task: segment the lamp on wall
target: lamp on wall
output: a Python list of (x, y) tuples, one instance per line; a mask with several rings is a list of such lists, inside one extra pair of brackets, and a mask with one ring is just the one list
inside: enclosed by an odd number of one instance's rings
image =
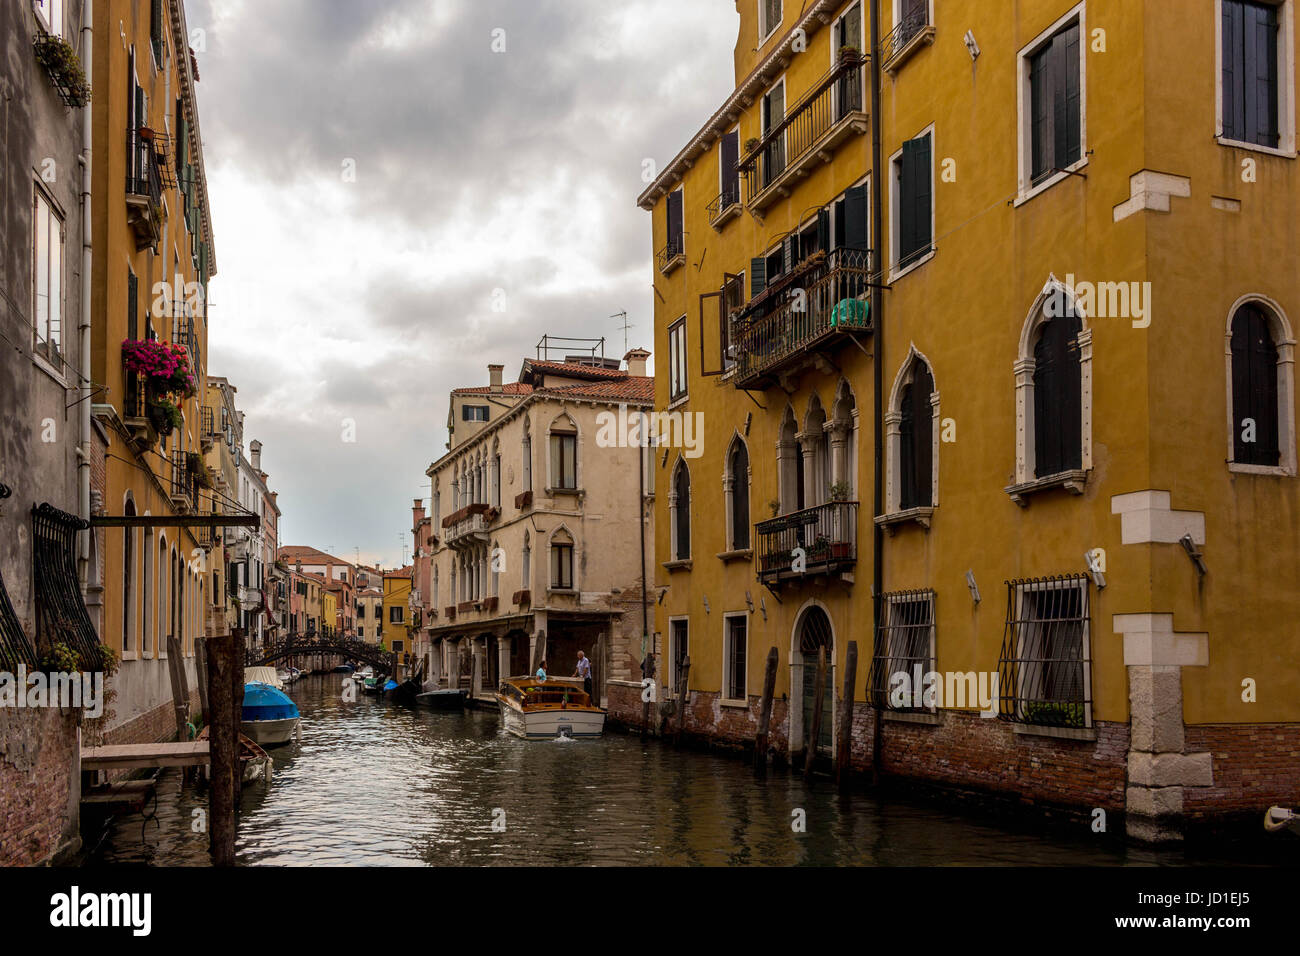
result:
[(1204, 562), (1202, 553), (1196, 546), (1190, 534), (1184, 534), (1180, 540), (1180, 543), (1194, 564), (1200, 576), (1204, 576), (1209, 572)]
[(745, 594), (745, 598), (748, 611), (752, 614), (754, 610), (754, 605), (752, 599), (751, 593), (747, 590)]
[(710, 604), (707, 595), (703, 595), (703, 606), (707, 614), (711, 613)]
[(972, 61), (976, 60), (980, 54), (980, 49), (972, 31), (968, 30), (963, 39), (966, 46), (971, 57)]
[(1102, 567), (1098, 560), (1095, 552), (1089, 551), (1084, 555), (1087, 568), (1095, 583), (1099, 590), (1105, 588), (1106, 582)]
[(973, 573), (973, 569), (969, 569), (965, 575), (967, 586), (971, 594), (973, 600), (976, 604), (980, 603), (981, 599), (980, 593)]

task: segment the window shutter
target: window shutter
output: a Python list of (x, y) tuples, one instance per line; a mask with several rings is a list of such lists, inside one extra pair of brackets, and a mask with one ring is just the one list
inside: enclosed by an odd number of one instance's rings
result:
[(722, 207), (724, 208), (738, 201), (739, 195), (737, 168), (738, 156), (738, 130), (723, 134), (720, 146), (720, 156), (722, 183)]
[(1222, 48), (1221, 53), (1222, 71), (1221, 80), (1223, 137), (1240, 140), (1245, 138), (1245, 131), (1239, 119), (1243, 112), (1242, 87), (1244, 72), (1244, 57), (1243, 27), (1244, 9), (1241, 3), (1234, 0), (1223, 0), (1221, 19)]
[(1081, 467), (1082, 457), (1081, 410), (1081, 374), (1077, 341), (1082, 322), (1071, 312), (1055, 319), (1048, 322), (1035, 349), (1034, 395), (1035, 409), (1035, 476), (1042, 478)]
[(733, 499), (733, 549), (742, 550), (750, 547), (748, 471), (749, 467), (747, 450), (743, 444), (738, 443), (732, 457)]
[(1053, 167), (1066, 168), (1080, 159), (1080, 117), (1079, 26), (1077, 22), (1054, 37), (1050, 53), (1051, 67), (1054, 79), (1052, 113), (1053, 139)]
[(916, 507), (917, 465), (915, 458), (916, 447), (914, 433), (916, 420), (915, 399), (916, 388), (910, 383), (903, 388), (901, 402), (900, 443), (899, 448), (900, 460), (899, 475), (900, 486), (899, 505), (901, 511)]
[(1252, 4), (1247, 20), (1246, 45), (1246, 61), (1252, 68), (1245, 75), (1247, 105), (1254, 101), (1247, 115), (1247, 141), (1276, 148), (1279, 142), (1278, 127), (1277, 38), (1278, 32), (1277, 7)]
[(667, 223), (667, 240), (670, 256), (682, 251), (682, 193), (680, 189), (669, 194), (666, 205)]
[(128, 327), (127, 338), (133, 340), (138, 339), (138, 278), (134, 273), (129, 271), (128, 276), (127, 295)]
[(750, 275), (750, 298), (755, 298), (763, 292), (766, 286), (766, 260), (764, 256), (751, 258)]
[(791, 234), (786, 236), (782, 243), (782, 274), (788, 273), (794, 266), (798, 258), (797, 251), (797, 234)]
[(818, 248), (824, 252), (830, 251), (830, 215), (828, 209), (822, 208), (817, 214), (816, 232)]
[(933, 504), (932, 471), (933, 457), (932, 436), (933, 426), (931, 396), (934, 390), (932, 374), (924, 363), (918, 362), (912, 389), (913, 407), (913, 441), (915, 469), (915, 506), (929, 506)]
[(844, 229), (844, 243), (846, 248), (862, 251), (869, 250), (867, 189), (864, 185), (849, 188), (846, 192), (843, 207)]
[[(1277, 407), (1277, 352), (1264, 314), (1255, 307), (1245, 306), (1234, 319), (1232, 341), (1233, 425), (1234, 459), (1237, 463), (1276, 466), (1279, 462)], [(1243, 441), (1244, 425), (1247, 418), (1255, 422), (1255, 442)]]
[(928, 135), (904, 143), (900, 181), (900, 264), (905, 264), (920, 255), (930, 250), (930, 211), (931, 195), (930, 172), (930, 140)]

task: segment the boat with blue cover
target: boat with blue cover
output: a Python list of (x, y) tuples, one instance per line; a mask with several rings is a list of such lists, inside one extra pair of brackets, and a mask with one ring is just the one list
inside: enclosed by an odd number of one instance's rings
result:
[(299, 727), (300, 715), (298, 707), (289, 696), (267, 683), (254, 682), (245, 685), (241, 722), (241, 732), (260, 745), (271, 746), (288, 743), (295, 735)]

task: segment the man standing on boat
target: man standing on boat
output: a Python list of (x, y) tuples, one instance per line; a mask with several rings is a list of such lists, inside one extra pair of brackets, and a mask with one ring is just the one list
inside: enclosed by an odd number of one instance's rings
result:
[(590, 700), (594, 701), (590, 661), (586, 657), (582, 650), (577, 650), (577, 664), (574, 676), (583, 678), (584, 684), (584, 690)]
[(544, 682), (547, 680), (546, 665), (546, 661), (542, 660), (536, 673), (536, 678), (540, 681)]

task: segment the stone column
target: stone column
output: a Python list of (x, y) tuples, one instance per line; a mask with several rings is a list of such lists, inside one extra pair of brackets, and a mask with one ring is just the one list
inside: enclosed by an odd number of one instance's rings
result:
[(780, 512), (787, 513), (794, 510), (797, 475), (795, 469), (802, 466), (796, 459), (795, 453), (796, 445), (794, 441), (782, 440), (777, 442), (778, 484)]

